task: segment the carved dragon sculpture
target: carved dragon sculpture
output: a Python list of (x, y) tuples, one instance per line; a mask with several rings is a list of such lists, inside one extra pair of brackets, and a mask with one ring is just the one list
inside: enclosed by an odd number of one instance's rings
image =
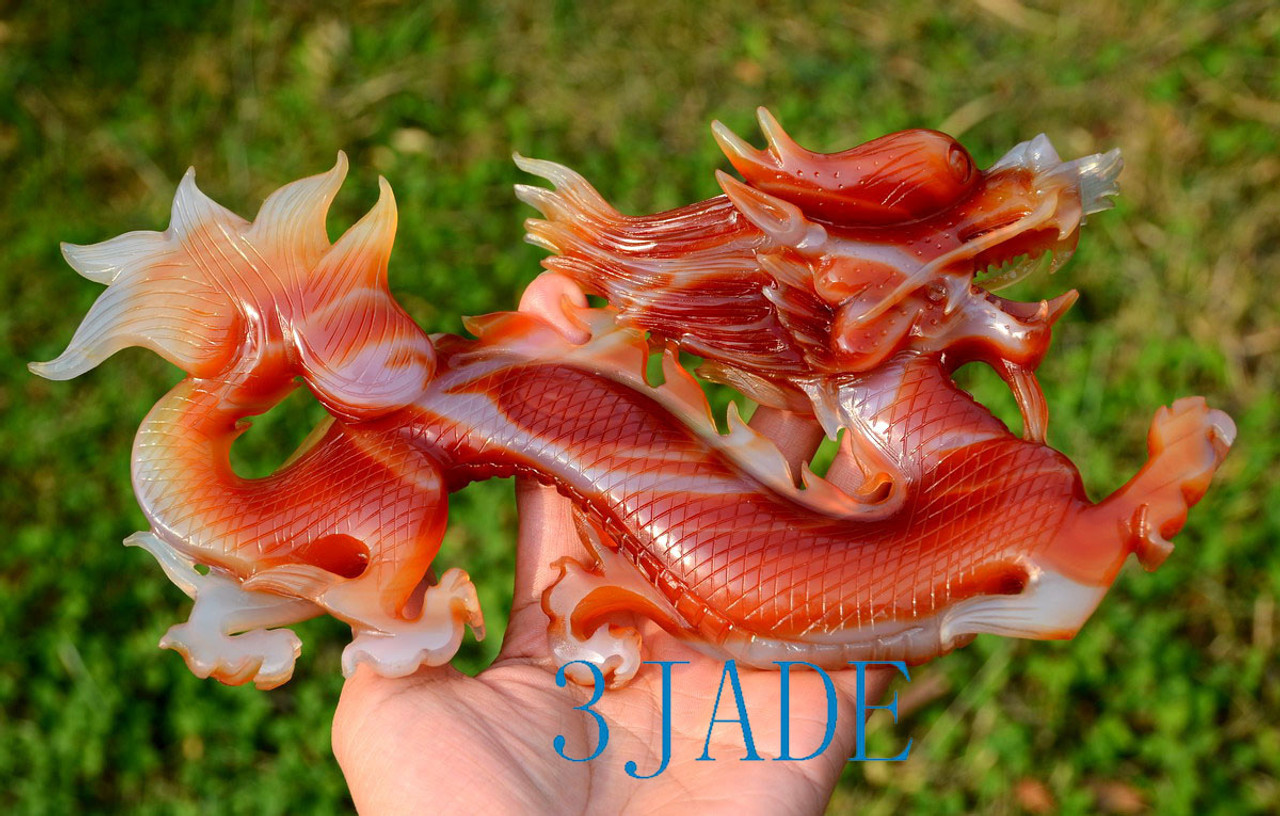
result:
[[(134, 447), (134, 488), (152, 527), (125, 542), (147, 548), (196, 606), (164, 639), (201, 676), (271, 688), (290, 678), (300, 641), (283, 626), (326, 611), (353, 626), (343, 671), (365, 662), (389, 677), (450, 660), (467, 626), (484, 633), (473, 585), (459, 568), (426, 581), (445, 526), (447, 492), (475, 479), (522, 473), (557, 487), (578, 506), (584, 557), (566, 561), (543, 601), (557, 658), (595, 661), (615, 685), (638, 670), (641, 644), (635, 630), (608, 624), (619, 614), (640, 613), (675, 634), (754, 666), (794, 658), (833, 668), (855, 659), (929, 660), (982, 632), (1040, 638), (1071, 637), (1092, 613), (1130, 552), (1154, 570), (1234, 440), (1230, 418), (1192, 397), (1157, 411), (1149, 436), (1150, 461), (1128, 484), (1097, 505), (1088, 501), (1072, 463), (1043, 442), (1048, 414), (1033, 372), (1047, 350), (1053, 324), (1076, 296), (1022, 305), (990, 290), (1032, 270), (1040, 256), (1066, 261), (1085, 216), (1107, 207), (1121, 163), (1116, 152), (1063, 163), (1043, 136), (1018, 146), (985, 172), (954, 139), (932, 131), (906, 131), (830, 156), (801, 149), (762, 111), (768, 150), (755, 150), (717, 124), (714, 133), (745, 182), (720, 173), (724, 196), (652, 217), (620, 216), (581, 177), (558, 165), (516, 157), (520, 167), (555, 184), (516, 190), (545, 217), (529, 223), (530, 240), (555, 252), (525, 298), (529, 309), (468, 320), (474, 339), (422, 333), (390, 295), (385, 280), (397, 213), (386, 181), (374, 209), (330, 246), (324, 218), (347, 165), (278, 189), (249, 223), (202, 195), (189, 172), (178, 188), (167, 232), (132, 232), (94, 246), (64, 246), (69, 264), (106, 288), (60, 357), (31, 367), (46, 378), (71, 379), (130, 344), (153, 349), (189, 374), (145, 418)], [(678, 363), (677, 348), (705, 357), (702, 371), (766, 405), (814, 415), (828, 436), (841, 435), (842, 479), (792, 473), (775, 445), (730, 413), (728, 434), (719, 433), (699, 385)], [(248, 417), (268, 410), (292, 390), (298, 376), (332, 415), (278, 472), (263, 479), (241, 479), (230, 468), (228, 451)], [(992, 365), (1011, 386), (1024, 416), (1018, 438), (950, 379), (955, 368), (974, 359)], [(663, 350), (664, 384), (650, 386), (644, 370), (653, 350)], [(608, 308), (589, 308), (583, 291), (605, 296)]]

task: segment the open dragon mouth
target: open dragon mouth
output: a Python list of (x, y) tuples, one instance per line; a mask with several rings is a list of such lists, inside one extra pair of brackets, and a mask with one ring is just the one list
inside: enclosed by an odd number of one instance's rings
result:
[[(1109, 209), (1118, 190), (1115, 180), (1123, 166), (1118, 149), (1063, 163), (1047, 138), (1041, 135), (1012, 149), (987, 172), (1013, 168), (1031, 171), (1038, 190), (1059, 189), (1067, 193), (1067, 201), (1079, 201), (1078, 216), (1060, 215), (1056, 195), (1050, 213), (1043, 209), (965, 237), (967, 243), (988, 244), (973, 256), (973, 290), (1009, 317), (1016, 328), (1043, 332), (1046, 337), (1051, 326), (1068, 310), (1078, 296), (1074, 290), (1037, 303), (1010, 300), (993, 294), (1034, 274), (1057, 271), (1072, 255), (1080, 226), (1088, 215)], [(1023, 438), (1043, 444), (1048, 422), (1047, 403), (1033, 370), (1039, 362), (1038, 354), (1019, 360), (1010, 355), (1001, 355), (990, 363), (1012, 391), (1023, 419)]]
[[(1019, 144), (993, 165), (989, 173), (1010, 167), (1028, 170), (1034, 174), (1036, 187), (1042, 190), (1054, 187), (1074, 189), (1078, 196), (1080, 211), (1078, 220), (1069, 218), (1067, 223), (1035, 223), (1023, 225), (1024, 218), (1016, 218), (963, 237), (965, 243), (977, 242), (982, 237), (995, 233), (1013, 233), (992, 246), (984, 247), (974, 258), (975, 283), (985, 289), (994, 292), (1012, 285), (1033, 274), (1046, 270), (1051, 274), (1067, 262), (1073, 253), (1078, 229), (1088, 215), (1110, 209), (1113, 205), (1111, 198), (1118, 193), (1116, 179), (1123, 166), (1118, 148), (1103, 154), (1094, 154), (1069, 162), (1062, 162), (1049, 140), (1042, 134), (1030, 141)], [(1044, 215), (1032, 213), (1027, 216), (1035, 222), (1044, 221)], [(1053, 213), (1048, 215), (1048, 221), (1056, 221)]]
[(1017, 255), (1008, 259), (988, 262), (980, 255), (975, 264), (976, 270), (973, 280), (975, 285), (989, 292), (995, 292), (1013, 285), (1033, 275), (1046, 272), (1052, 273), (1066, 263), (1070, 256), (1070, 250), (1056, 252), (1046, 247)]

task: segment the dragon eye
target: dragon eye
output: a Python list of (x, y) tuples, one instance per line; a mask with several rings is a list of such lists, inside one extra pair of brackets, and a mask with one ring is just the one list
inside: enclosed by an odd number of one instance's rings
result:
[(970, 178), (975, 168), (972, 159), (964, 148), (957, 144), (951, 147), (948, 162), (951, 170), (960, 183), (966, 183)]

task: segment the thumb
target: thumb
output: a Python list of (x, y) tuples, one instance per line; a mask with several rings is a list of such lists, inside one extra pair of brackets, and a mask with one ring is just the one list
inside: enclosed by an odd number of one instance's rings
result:
[(585, 551), (581, 544), (573, 518), (574, 506), (571, 500), (562, 495), (553, 487), (545, 486), (528, 477), (517, 477), (516, 482), (516, 497), (519, 520), (513, 605), (513, 612), (527, 605), (539, 603), (542, 593), (560, 573), (553, 565), (561, 558), (567, 556), (584, 557)]

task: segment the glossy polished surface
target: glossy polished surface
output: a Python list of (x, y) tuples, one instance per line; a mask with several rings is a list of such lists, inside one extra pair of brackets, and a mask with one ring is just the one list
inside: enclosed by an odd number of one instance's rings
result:
[[(151, 347), (190, 375), (152, 409), (134, 443), (134, 487), (153, 529), (133, 536), (197, 602), (190, 618), (165, 637), (200, 675), (270, 687), (290, 677), (299, 642), (283, 625), (326, 612), (351, 624), (355, 637), (343, 656), (346, 672), (362, 661), (391, 677), (450, 660), (467, 626), (484, 631), (471, 579), (456, 568), (422, 590), (447, 520), (447, 493), (471, 480), (518, 472), (557, 486), (577, 504), (584, 549), (543, 597), (557, 658), (597, 661), (614, 683), (625, 682), (639, 666), (642, 645), (634, 630), (604, 623), (632, 612), (753, 666), (794, 658), (833, 668), (853, 659), (927, 660), (983, 632), (1042, 638), (1070, 637), (1086, 621), (1130, 552), (1156, 568), (1235, 437), (1230, 419), (1191, 397), (1155, 413), (1148, 464), (1123, 488), (1096, 505), (1087, 500), (1073, 464), (1044, 443), (1049, 411), (1034, 374), (1074, 293), (1034, 305), (1005, 300), (989, 290), (1071, 254), (1086, 216), (1107, 208), (1121, 164), (1115, 152), (1062, 162), (1044, 136), (1017, 146), (984, 172), (955, 140), (932, 131), (907, 131), (831, 156), (800, 149), (763, 110), (767, 150), (756, 150), (717, 124), (714, 134), (745, 182), (720, 174), (724, 196), (670, 212), (634, 218), (618, 214), (580, 176), (553, 163), (517, 158), (521, 168), (551, 180), (554, 190), (522, 185), (516, 192), (544, 215), (528, 224), (530, 240), (554, 252), (519, 312), (488, 315), (467, 324), (477, 339), (425, 335), (396, 304), (385, 283), (397, 214), (388, 184), (370, 213), (330, 246), (323, 218), (347, 171), (343, 156), (332, 171), (282, 187), (249, 223), (204, 197), (189, 173), (178, 190), (168, 231), (132, 233), (65, 253), (78, 272), (108, 286), (60, 358), (32, 368), (55, 380), (77, 376), (129, 344)], [(719, 433), (699, 386), (677, 363), (676, 348), (704, 357), (702, 372), (767, 405), (814, 416), (829, 437), (841, 436), (841, 479), (792, 473), (775, 445), (730, 414), (728, 435)], [(333, 415), (277, 474), (252, 481), (233, 474), (227, 456), (243, 418), (266, 411), (291, 391), (298, 376)], [(950, 372), (970, 360), (990, 364), (1009, 384), (1024, 416), (1021, 439), (951, 381)], [(666, 347), (663, 386), (644, 379), (649, 353)], [(588, 308), (584, 292), (604, 296), (608, 308)]]

